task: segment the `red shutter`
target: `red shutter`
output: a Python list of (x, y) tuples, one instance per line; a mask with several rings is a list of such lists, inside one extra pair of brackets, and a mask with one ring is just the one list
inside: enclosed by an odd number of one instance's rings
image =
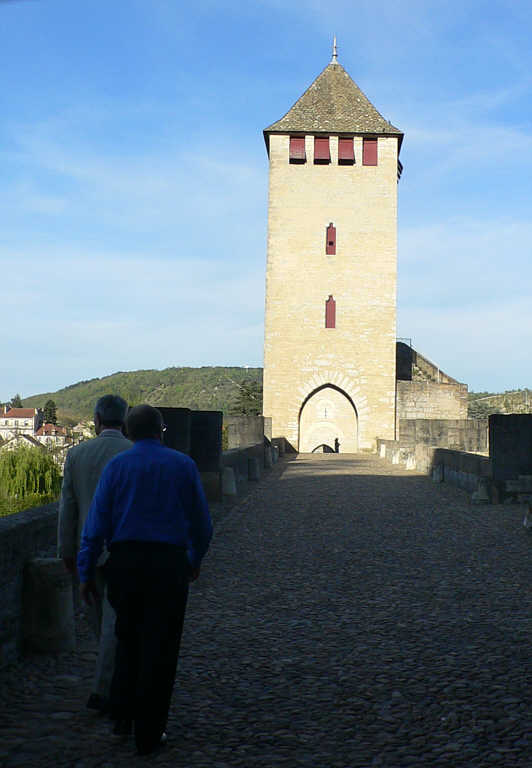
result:
[(332, 255), (336, 254), (336, 229), (331, 222), (327, 228), (326, 233), (326, 255)]
[(330, 296), (326, 302), (325, 323), (325, 328), (335, 328), (336, 312), (336, 303), (332, 295), (328, 295)]
[(377, 166), (377, 138), (363, 138), (363, 165)]
[(305, 137), (297, 137), (291, 136), (290, 139), (289, 160), (292, 162), (306, 162), (305, 143)]
[(315, 137), (314, 142), (314, 161), (320, 163), (330, 163), (329, 137)]
[(354, 142), (353, 138), (339, 138), (338, 147), (338, 159), (340, 163), (349, 164), (353, 164), (355, 160), (354, 153)]

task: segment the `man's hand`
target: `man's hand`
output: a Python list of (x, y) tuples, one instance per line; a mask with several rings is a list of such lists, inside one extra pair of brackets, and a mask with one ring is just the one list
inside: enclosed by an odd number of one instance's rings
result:
[(76, 561), (74, 557), (63, 557), (63, 561), (66, 571), (74, 576), (76, 569)]
[(100, 599), (100, 596), (97, 590), (96, 585), (94, 581), (90, 581), (86, 582), (81, 582), (79, 586), (79, 591), (81, 599), (88, 605), (92, 605)]
[(198, 567), (196, 568), (191, 568), (189, 574), (189, 582), (192, 582), (197, 580), (200, 574), (200, 568)]

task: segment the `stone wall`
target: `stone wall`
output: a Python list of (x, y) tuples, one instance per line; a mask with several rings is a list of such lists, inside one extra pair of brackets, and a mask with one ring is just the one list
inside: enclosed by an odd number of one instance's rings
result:
[(462, 451), (440, 448), (424, 444), (412, 445), (406, 445), (396, 441), (378, 439), (378, 455), (393, 464), (402, 465), (407, 469), (430, 475), (435, 482), (445, 482), (473, 493), (478, 493), (480, 488), (484, 488), (485, 494), (484, 501), (488, 502), (491, 489), (492, 463), (489, 457)]
[(481, 483), (484, 482), (487, 489), (490, 485), (492, 474), (492, 463), (489, 457), (460, 451), (437, 448), (433, 452), (431, 464), (432, 479), (436, 482), (445, 482), (473, 493), (478, 492)]
[(227, 432), (227, 446), (228, 450), (239, 448), (245, 448), (263, 443), (265, 432), (264, 416), (242, 415), (240, 416), (230, 416), (224, 417), (223, 425)]
[(398, 380), (405, 380), (410, 381), (415, 379), (429, 381), (440, 384), (459, 384), (459, 382), (441, 370), (440, 368), (418, 352), (411, 346), (399, 340), (396, 345), (396, 376)]
[(467, 419), (468, 399), (467, 386), (459, 383), (440, 383), (429, 381), (414, 380), (410, 381), (397, 380), (397, 418), (399, 422), (403, 419)]
[(22, 614), (23, 576), (25, 563), (29, 560), (41, 556), (55, 556), (57, 529), (58, 503), (53, 503), (0, 518), (0, 667), (16, 659), (21, 651), (22, 643)]
[(405, 445), (416, 445), (421, 444), (474, 453), (488, 453), (488, 419), (401, 419), (399, 423), (399, 441)]

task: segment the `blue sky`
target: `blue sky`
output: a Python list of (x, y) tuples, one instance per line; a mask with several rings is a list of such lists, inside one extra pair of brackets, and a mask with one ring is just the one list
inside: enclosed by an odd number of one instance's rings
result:
[(406, 133), (401, 156), (405, 169), (399, 188), (398, 336), (411, 337), (415, 348), (474, 391), (532, 387), (532, 227), (531, 214), (532, 168), (532, 5), (529, 0), (340, 2), (259, 0), (253, 3), (200, 0), (186, 6), (173, 0), (25, 0), (0, 4), (0, 264), (2, 271), (0, 400), (46, 391), (114, 371), (186, 365), (262, 365), (268, 165), (261, 129), (282, 116), (330, 60), (332, 34), (338, 35), (339, 60), (380, 112)]

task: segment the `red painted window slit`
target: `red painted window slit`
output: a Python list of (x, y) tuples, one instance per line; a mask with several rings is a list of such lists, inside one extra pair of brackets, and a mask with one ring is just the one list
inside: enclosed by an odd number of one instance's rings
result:
[(336, 303), (332, 295), (329, 296), (325, 304), (325, 328), (335, 328), (336, 316)]
[(336, 254), (336, 229), (331, 221), (326, 230), (326, 255), (332, 255)]

